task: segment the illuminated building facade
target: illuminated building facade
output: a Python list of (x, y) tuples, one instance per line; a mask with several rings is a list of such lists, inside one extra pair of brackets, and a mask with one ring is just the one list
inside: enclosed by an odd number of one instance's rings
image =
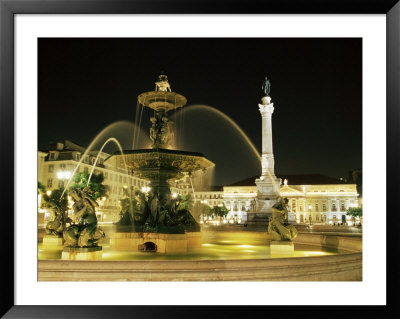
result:
[[(130, 172), (116, 168), (105, 161), (111, 155), (103, 152), (101, 152), (93, 174), (98, 174), (102, 173), (104, 177), (103, 183), (106, 187), (107, 195), (99, 200), (99, 207), (97, 210), (98, 220), (106, 222), (114, 222), (120, 219), (120, 213), (121, 209), (119, 201), (124, 195), (123, 189), (125, 188), (133, 192), (149, 186), (149, 182), (136, 177)], [(58, 143), (51, 145), (48, 150), (38, 152), (38, 181), (42, 183), (48, 192), (49, 191), (65, 187), (72, 173), (86, 150), (82, 147), (68, 140), (63, 143)], [(86, 155), (77, 171), (80, 172), (86, 171), (90, 174), (99, 151), (93, 150)], [(188, 190), (187, 182), (186, 184), (180, 182), (172, 184), (171, 191), (178, 194), (186, 194)]]
[[(306, 175), (278, 175), (284, 182), (280, 189), (281, 196), (289, 199), (289, 211), (294, 214), (294, 219), (296, 223), (315, 224), (330, 224), (346, 222), (351, 225), (353, 221), (345, 215), (348, 208), (359, 206), (359, 195), (357, 191), (356, 184), (349, 184), (341, 180), (317, 174), (310, 174)], [(247, 212), (256, 212), (257, 188), (254, 180), (258, 177), (253, 177), (224, 187), (223, 192), (223, 196), (225, 204), (230, 211), (229, 216), (237, 216), (246, 221)]]
[[(295, 223), (329, 224), (345, 222), (351, 223), (348, 217), (346, 220), (346, 212), (349, 207), (359, 207), (359, 201), (356, 184), (348, 184), (341, 180), (317, 174), (309, 175), (280, 175), (276, 176), (284, 182), (280, 189), (281, 196), (289, 198), (289, 209), (294, 215)], [(247, 222), (248, 213), (257, 212), (257, 187), (254, 180), (259, 177), (254, 177), (226, 186), (215, 186), (207, 189), (196, 187), (192, 188), (189, 177), (185, 176), (180, 180), (172, 182), (171, 192), (182, 195), (190, 194), (193, 198), (194, 203), (200, 203), (211, 207), (224, 205), (229, 211), (226, 219), (241, 223)], [(136, 177), (131, 173), (108, 164), (106, 160), (109, 154), (101, 152), (94, 174), (102, 173), (104, 177), (104, 184), (107, 190), (107, 195), (99, 201), (98, 216), (100, 221), (107, 222), (114, 222), (119, 220), (121, 210), (119, 201), (123, 196), (123, 189), (127, 188), (133, 192), (149, 186), (149, 182)], [(84, 153), (84, 148), (69, 141), (62, 143), (56, 143), (47, 150), (38, 152), (38, 181), (42, 183), (48, 191), (64, 187)], [(90, 173), (99, 151), (92, 151), (83, 159), (78, 171), (86, 171)]]

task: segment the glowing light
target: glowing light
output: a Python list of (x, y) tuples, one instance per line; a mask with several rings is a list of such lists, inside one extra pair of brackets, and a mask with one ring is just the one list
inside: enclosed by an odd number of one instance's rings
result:
[(286, 179), (284, 179), (284, 185), (288, 186), (286, 185), (288, 185), (288, 180)]
[(63, 179), (69, 179), (71, 176), (71, 172), (67, 171), (60, 171), (58, 172), (57, 173), (57, 178), (62, 180)]
[(149, 192), (151, 188), (147, 186), (143, 186), (145, 187), (142, 187), (141, 191), (142, 189), (142, 192), (147, 193)]
[(236, 247), (243, 248), (251, 248), (254, 246), (252, 245), (239, 245)]
[(45, 193), (49, 196), (50, 196), (52, 192), (53, 191), (49, 190)]
[(177, 198), (177, 193), (173, 193), (172, 196), (173, 198)]

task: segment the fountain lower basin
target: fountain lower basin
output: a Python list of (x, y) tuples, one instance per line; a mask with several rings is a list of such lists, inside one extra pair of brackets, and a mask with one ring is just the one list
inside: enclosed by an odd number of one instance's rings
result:
[[(216, 232), (209, 234), (203, 232), (206, 236), (210, 235), (214, 241), (220, 243), (214, 257), (209, 252), (217, 248), (212, 244), (204, 243), (201, 248), (190, 251), (185, 254), (166, 254), (114, 251), (108, 251), (105, 247), (103, 261), (78, 261), (38, 260), (38, 277), (40, 281), (192, 281), (362, 281), (362, 241), (360, 237), (337, 236), (318, 234), (300, 233), (295, 240), (295, 256), (290, 258), (284, 257), (268, 258), (268, 234), (263, 232), (243, 232), (233, 235), (228, 232)], [(224, 250), (228, 250), (229, 244), (243, 243), (245, 238), (253, 238), (249, 245), (235, 245), (235, 251), (220, 253)], [(255, 250), (257, 254), (251, 253), (245, 253), (251, 250)], [(199, 257), (199, 251), (205, 252)], [(256, 245), (263, 242), (265, 246)], [(118, 258), (123, 260), (114, 260)]]

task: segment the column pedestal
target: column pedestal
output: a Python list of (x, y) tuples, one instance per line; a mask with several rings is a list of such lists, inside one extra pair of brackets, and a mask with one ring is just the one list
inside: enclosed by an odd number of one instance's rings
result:
[(268, 224), (269, 217), (272, 217), (272, 206), (275, 204), (279, 197), (279, 192), (281, 183), (281, 179), (279, 179), (275, 176), (274, 169), (273, 142), (272, 144), (272, 115), (274, 111), (274, 107), (269, 96), (262, 97), (262, 104), (259, 104), (259, 109), (262, 119), (262, 148), (261, 165), (262, 169), (260, 178), (255, 180), (257, 188), (257, 200), (256, 213), (248, 213), (248, 225), (260, 225), (267, 226)]

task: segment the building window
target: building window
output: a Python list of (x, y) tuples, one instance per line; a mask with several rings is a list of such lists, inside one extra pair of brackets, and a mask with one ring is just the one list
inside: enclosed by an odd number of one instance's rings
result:
[(60, 169), (64, 170), (66, 167), (66, 165), (64, 164), (60, 164)]
[(319, 212), (319, 205), (317, 204), (315, 204), (315, 211), (318, 212)]
[(79, 161), (80, 159), (80, 153), (77, 153), (75, 156), (76, 161)]
[(51, 188), (52, 186), (52, 179), (51, 178), (47, 180), (47, 187)]
[(54, 160), (55, 153), (54, 155), (54, 153), (50, 153), (50, 159), (53, 160)]
[(319, 215), (317, 213), (316, 217), (316, 221), (319, 221)]
[(345, 211), (345, 206), (344, 202), (341, 202), (341, 211)]
[(296, 210), (296, 200), (292, 200), (292, 212), (295, 212)]
[(54, 171), (54, 165), (49, 165), (48, 168), (48, 172), (51, 173)]
[(334, 202), (332, 205), (332, 211), (337, 211), (336, 205)]
[(64, 180), (59, 180), (58, 183), (58, 188), (63, 188), (64, 186)]
[(322, 206), (323, 212), (326, 212), (327, 211), (326, 206), (326, 204), (323, 204), (323, 208)]

